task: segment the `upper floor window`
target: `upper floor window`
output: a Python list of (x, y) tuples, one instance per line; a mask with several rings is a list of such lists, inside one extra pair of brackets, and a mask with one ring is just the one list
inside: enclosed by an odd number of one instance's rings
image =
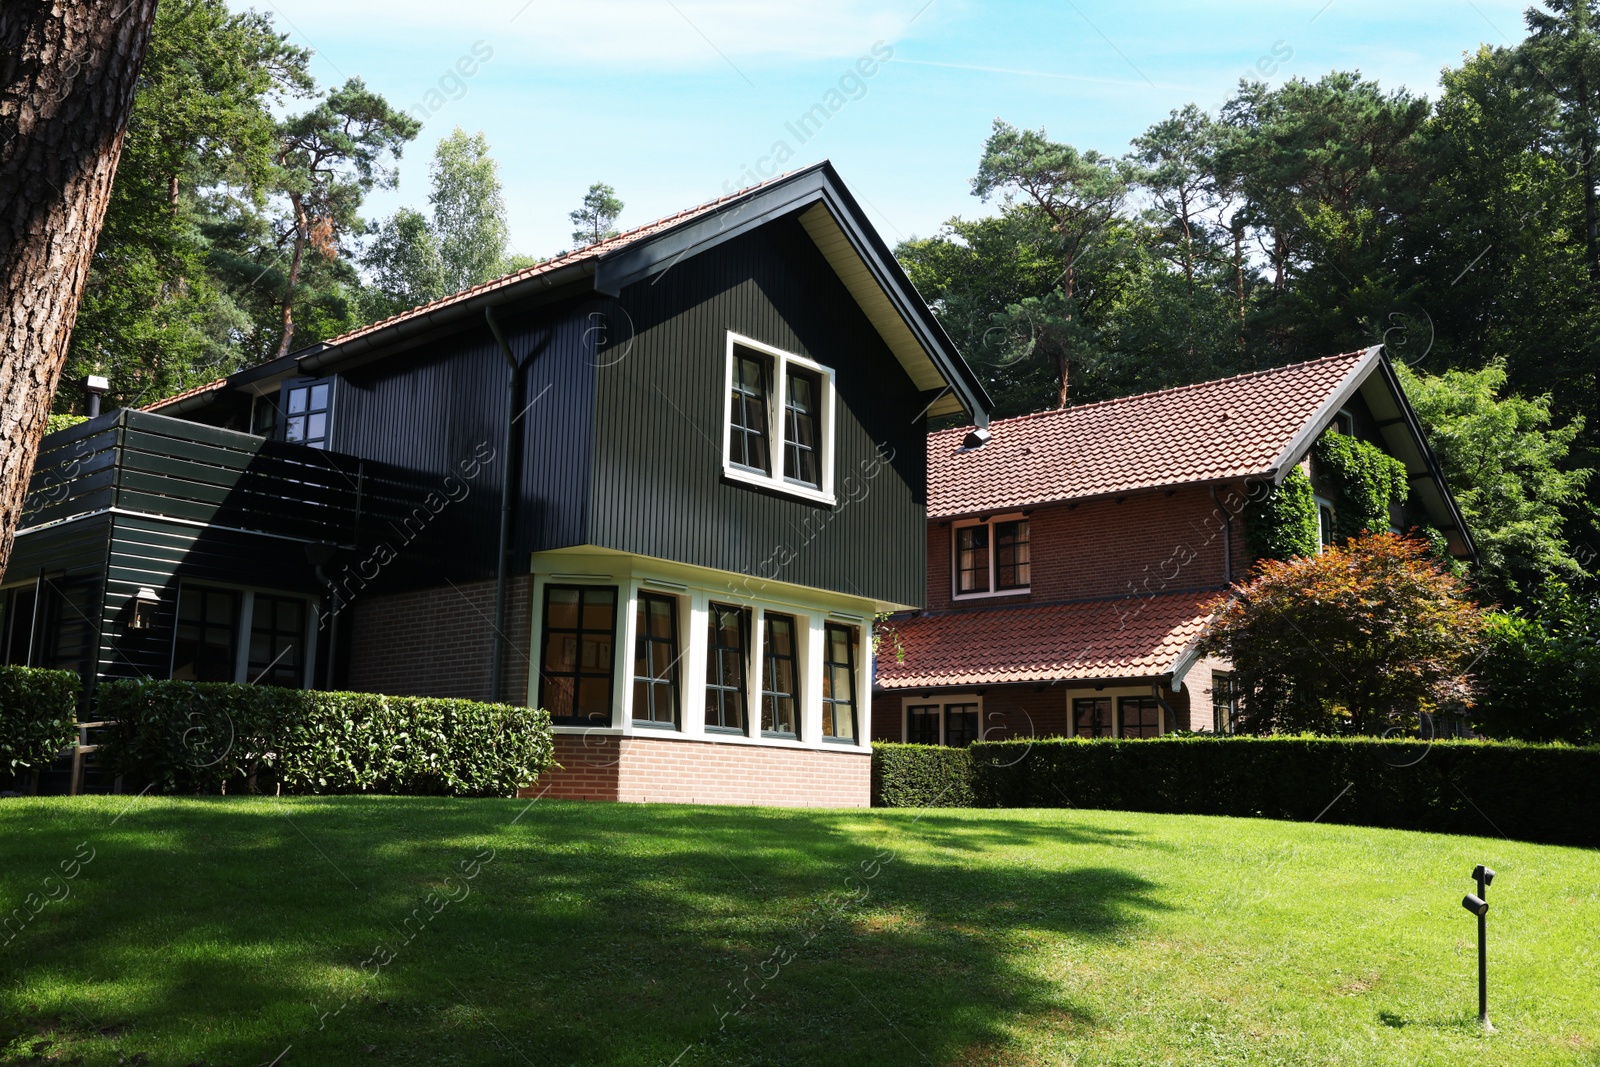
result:
[(731, 479), (756, 484), (813, 500), (833, 503), (833, 371), (805, 358), (730, 333), (728, 343), (724, 457), (724, 474)]
[(283, 388), (282, 417), (283, 437), (285, 441), (304, 444), (314, 448), (326, 449), (329, 435), (332, 400), (332, 383), (328, 381), (288, 383)]
[(1347, 409), (1341, 409), (1335, 416), (1331, 426), (1334, 432), (1347, 436), (1354, 436), (1354, 415)]
[(1027, 592), (1031, 582), (1031, 558), (1028, 520), (1024, 518), (988, 519), (956, 527), (954, 536), (955, 592), (956, 596), (991, 595)]

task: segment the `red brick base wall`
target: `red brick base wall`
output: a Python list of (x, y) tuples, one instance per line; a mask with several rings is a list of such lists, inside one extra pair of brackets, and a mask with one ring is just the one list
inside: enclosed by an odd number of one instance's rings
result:
[[(489, 700), (494, 633), (492, 626), (495, 584), (492, 580), (439, 587), (388, 596), (358, 596), (350, 606), (353, 628), (346, 683), (350, 690), (397, 695), (450, 697)], [(509, 580), (504, 631), (508, 639), (503, 662), (503, 700), (518, 705), (526, 702), (529, 671), (530, 577), (522, 574)]]
[(566, 799), (806, 807), (867, 807), (870, 800), (870, 755), (857, 752), (834, 752), (672, 739), (560, 734), (555, 739), (556, 760), (562, 765), (520, 792), (521, 796)]

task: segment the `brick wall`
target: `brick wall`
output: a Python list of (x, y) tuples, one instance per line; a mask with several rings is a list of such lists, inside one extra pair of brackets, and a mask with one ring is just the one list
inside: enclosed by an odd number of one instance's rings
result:
[[(1221, 587), (1224, 579), (1224, 539), (1218, 530), (1217, 508), (1204, 488), (1185, 488), (1168, 495), (1163, 491), (1128, 495), (1119, 504), (1114, 497), (1087, 501), (1072, 507), (1057, 505), (1035, 508), (1030, 515), (1031, 587), (1028, 595), (955, 601), (951, 600), (952, 525), (938, 519), (929, 523), (927, 606), (929, 610), (1065, 600)], [(1233, 516), (1233, 575), (1239, 578), (1249, 563), (1240, 516)]]
[(870, 758), (867, 754), (673, 739), (561, 734), (556, 737), (556, 757), (562, 768), (548, 773), (518, 795), (567, 799), (806, 807), (866, 807), (870, 799)]
[[(495, 582), (491, 580), (432, 588), (393, 595), (357, 597), (349, 606), (352, 634), (346, 684), (352, 690), (402, 695), (443, 696), (482, 700), (490, 699)], [(522, 574), (509, 580), (505, 621), (502, 628), (509, 641), (504, 652), (503, 695), (507, 703), (525, 703), (529, 670), (530, 577)]]

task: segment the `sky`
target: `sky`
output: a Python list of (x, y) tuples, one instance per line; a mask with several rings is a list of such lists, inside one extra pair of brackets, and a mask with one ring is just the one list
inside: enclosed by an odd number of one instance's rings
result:
[[(1057, 0), (1003, 4), (971, 0), (426, 0), (250, 0), (296, 42), (316, 51), (311, 69), (325, 86), (356, 76), (424, 123), (400, 163), (398, 188), (373, 194), (365, 212), (379, 219), (403, 204), (426, 209), (429, 161), (436, 143), (456, 126), (487, 134), (505, 189), (514, 251), (549, 256), (573, 245), (568, 214), (595, 180), (612, 184), (625, 205), (619, 227), (638, 225), (732, 191), (772, 173), (830, 158), (888, 242), (933, 234), (951, 215), (976, 216), (993, 210), (971, 195), (969, 182), (993, 120), (1046, 130), (1053, 139), (1119, 156), (1146, 127), (1190, 101), (1214, 112), (1247, 75), (1275, 85), (1294, 77), (1314, 79), (1334, 69), (1355, 69), (1386, 87), (1437, 97), (1440, 71), (1485, 43), (1503, 45), (1522, 39), (1527, 0), (1211, 0)], [(828, 117), (801, 128), (797, 121), (820, 103)]]

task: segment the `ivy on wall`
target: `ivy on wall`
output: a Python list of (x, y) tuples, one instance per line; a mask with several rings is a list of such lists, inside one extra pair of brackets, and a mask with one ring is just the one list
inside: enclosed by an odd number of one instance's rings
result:
[[(1320, 478), (1325, 481), (1333, 494), (1336, 539), (1341, 542), (1366, 530), (1374, 533), (1390, 529), (1390, 504), (1406, 501), (1409, 487), (1405, 465), (1371, 443), (1330, 430), (1321, 436), (1311, 451)], [(1252, 496), (1245, 510), (1246, 542), (1254, 558), (1284, 560), (1316, 554), (1320, 549), (1317, 505), (1310, 477), (1297, 465), (1271, 494)]]
[(1297, 465), (1272, 493), (1260, 496), (1251, 495), (1244, 513), (1247, 545), (1254, 559), (1268, 558), (1282, 560), (1316, 554), (1320, 548), (1316, 504), (1310, 479)]
[(1390, 529), (1390, 503), (1405, 503), (1409, 488), (1405, 464), (1371, 444), (1354, 437), (1330, 431), (1323, 434), (1313, 447), (1312, 456), (1318, 472), (1334, 490), (1335, 536), (1341, 542), (1365, 531), (1382, 532)]

